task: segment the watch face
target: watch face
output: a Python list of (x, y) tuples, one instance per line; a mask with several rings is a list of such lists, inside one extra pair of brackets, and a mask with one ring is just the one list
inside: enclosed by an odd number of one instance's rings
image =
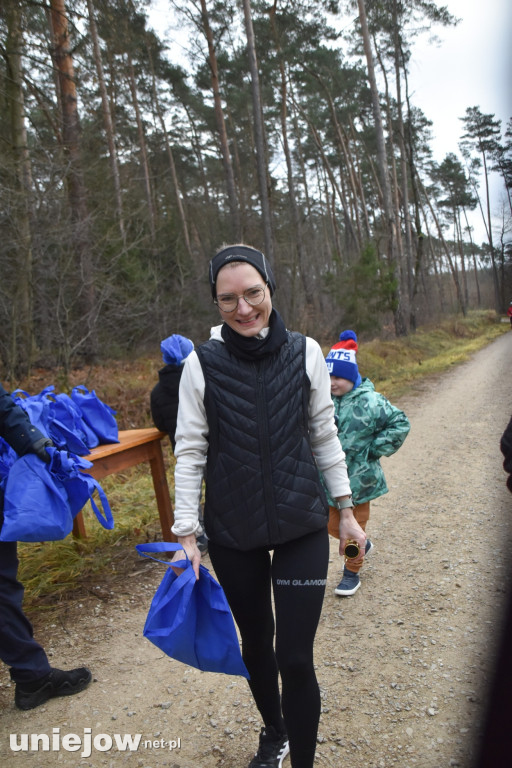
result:
[(344, 554), (347, 559), (353, 559), (358, 556), (360, 551), (359, 546), (355, 540), (349, 540), (346, 545), (344, 550)]

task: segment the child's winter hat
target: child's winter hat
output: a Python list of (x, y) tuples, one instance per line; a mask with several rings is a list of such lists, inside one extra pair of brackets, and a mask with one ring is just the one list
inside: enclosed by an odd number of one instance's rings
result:
[(186, 358), (194, 348), (193, 342), (188, 338), (178, 334), (173, 334), (162, 341), (160, 346), (163, 358), (164, 364), (172, 364), (179, 365), (183, 363)]
[(351, 330), (347, 330), (340, 333), (339, 342), (332, 347), (326, 358), (326, 362), (330, 376), (346, 379), (354, 383), (354, 389), (358, 387), (362, 381), (358, 368), (356, 360), (356, 353), (358, 349), (357, 338), (356, 333)]

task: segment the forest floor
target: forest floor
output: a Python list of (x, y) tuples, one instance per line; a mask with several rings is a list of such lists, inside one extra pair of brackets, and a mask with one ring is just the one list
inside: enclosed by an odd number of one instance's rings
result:
[[(512, 562), (512, 498), (506, 489), (499, 440), (512, 412), (512, 333), (503, 335), (460, 366), (415, 387), (414, 391), (397, 402), (408, 414), (413, 428), (400, 452), (383, 462), (390, 492), (373, 504), (367, 531), (376, 547), (362, 570), (362, 587), (352, 598), (338, 598), (334, 593), (341, 569), (336, 540), (332, 539), (328, 586), (315, 647), (315, 657), (323, 704), (315, 765), (336, 768), (445, 768), (470, 766), (485, 707), (487, 685), (492, 672), (502, 606), (511, 586), (508, 579)], [(163, 566), (142, 559), (130, 548), (111, 578), (103, 576), (78, 595), (72, 593), (50, 625), (35, 614), (35, 635), (44, 644), (54, 665), (66, 668), (85, 664), (91, 668), (94, 680), (86, 691), (72, 697), (53, 700), (29, 713), (16, 710), (6, 667), (0, 669), (0, 755), (3, 766), (84, 768), (117, 767), (124, 761), (135, 768), (246, 768), (256, 748), (260, 722), (244, 679), (200, 672), (167, 658), (141, 635), (149, 604), (164, 572)], [(50, 751), (15, 751), (9, 746), (12, 733), (16, 747), (22, 744), (22, 734), (49, 734)], [(136, 737), (142, 735), (137, 749), (120, 749), (115, 737)], [(76, 733), (84, 742), (75, 752), (65, 748), (62, 737)], [(94, 740), (88, 755), (88, 735)]]

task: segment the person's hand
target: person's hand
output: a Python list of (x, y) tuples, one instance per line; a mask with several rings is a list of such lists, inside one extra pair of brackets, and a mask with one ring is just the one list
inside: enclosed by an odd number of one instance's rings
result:
[(47, 447), (51, 447), (54, 445), (51, 439), (46, 437), (43, 437), (36, 441), (32, 446), (32, 452), (36, 454), (40, 459), (46, 463), (50, 463), (51, 459), (50, 456), (46, 450)]
[(357, 522), (353, 514), (353, 510), (349, 507), (340, 511), (340, 543), (339, 550), (340, 556), (344, 558), (344, 552), (346, 544), (350, 540), (356, 541), (359, 546), (360, 551), (357, 558), (351, 559), (351, 563), (358, 565), (363, 562), (365, 552), (366, 536), (365, 532)]
[[(188, 558), (191, 562), (196, 576), (196, 580), (199, 579), (199, 567), (201, 560), (201, 554), (197, 546), (195, 533), (184, 536), (177, 536), (178, 543), (181, 544)], [(180, 560), (178, 559), (183, 559), (182, 554), (179, 550), (173, 559)]]

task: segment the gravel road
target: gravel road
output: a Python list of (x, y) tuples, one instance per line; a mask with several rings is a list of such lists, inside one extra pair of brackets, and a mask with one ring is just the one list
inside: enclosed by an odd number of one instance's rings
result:
[[(410, 417), (412, 429), (402, 449), (383, 463), (391, 492), (373, 503), (368, 532), (376, 547), (361, 573), (363, 586), (352, 598), (339, 598), (332, 593), (341, 573), (336, 541), (332, 539), (328, 587), (316, 645), (316, 661), (323, 700), (316, 765), (334, 768), (450, 768), (468, 768), (486, 700), (486, 687), (491, 673), (512, 556), (512, 497), (506, 489), (499, 440), (512, 412), (512, 333), (503, 335), (464, 364), (425, 384), (397, 403)], [(50, 627), (36, 622), (36, 633), (49, 651), (54, 664), (66, 668), (84, 663), (92, 669), (95, 680), (85, 692), (67, 699), (58, 699), (28, 713), (16, 711), (6, 668), (0, 670), (0, 754), (3, 766), (96, 768), (121, 765), (122, 761), (135, 768), (246, 768), (256, 746), (260, 723), (244, 679), (199, 672), (167, 658), (141, 635), (150, 600), (163, 574), (163, 567), (132, 554), (126, 574), (69, 603)], [(23, 749), (23, 734), (47, 734), (50, 738), (49, 751)], [(140, 733), (138, 749), (120, 748), (115, 739), (131, 736), (135, 743)], [(79, 736), (83, 743), (71, 751), (70, 733)]]

